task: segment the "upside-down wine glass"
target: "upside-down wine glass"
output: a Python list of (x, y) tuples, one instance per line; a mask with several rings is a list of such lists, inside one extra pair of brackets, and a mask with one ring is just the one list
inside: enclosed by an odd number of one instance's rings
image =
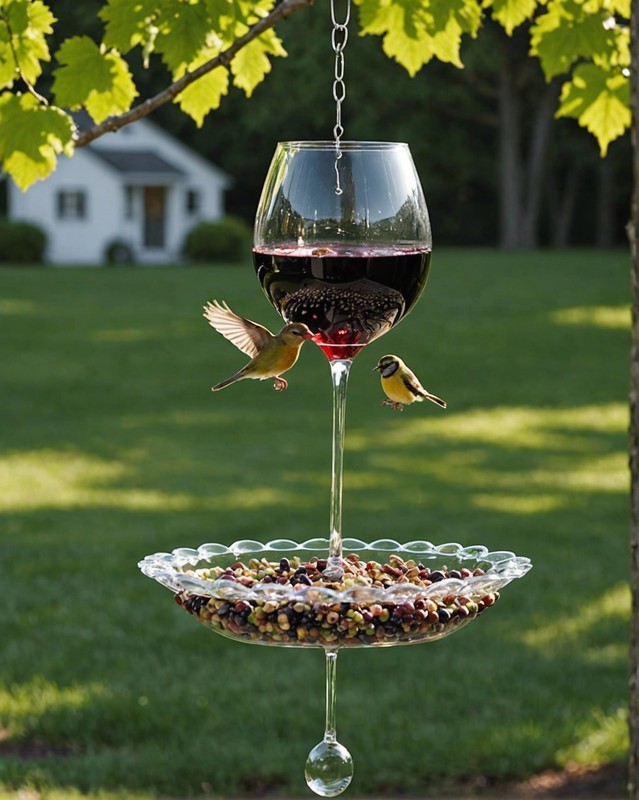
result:
[[(386, 333), (409, 313), (425, 286), (430, 265), (432, 241), (427, 205), (408, 145), (402, 142), (339, 141), (294, 141), (278, 143), (264, 186), (256, 216), (253, 254), (256, 273), (267, 299), (287, 323), (303, 322), (313, 331), (314, 339), (329, 360), (333, 391), (333, 429), (328, 561), (324, 579), (339, 581), (342, 575), (342, 482), (346, 391), (352, 361), (365, 345)], [(325, 795), (338, 794), (350, 782), (351, 756), (335, 739), (334, 710), (334, 681), (336, 652), (327, 647), (327, 720), (324, 740), (310, 753), (306, 779), (313, 790), (313, 774), (318, 775)]]

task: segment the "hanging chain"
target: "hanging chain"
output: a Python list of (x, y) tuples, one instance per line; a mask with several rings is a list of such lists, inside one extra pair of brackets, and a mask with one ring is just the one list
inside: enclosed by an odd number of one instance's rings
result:
[(335, 54), (335, 66), (334, 71), (333, 94), (336, 105), (336, 121), (333, 131), (336, 154), (335, 166), (336, 178), (336, 187), (335, 191), (337, 195), (342, 194), (338, 164), (342, 156), (341, 147), (341, 138), (344, 132), (342, 124), (341, 111), (342, 103), (346, 96), (346, 85), (344, 79), (344, 49), (348, 40), (348, 25), (350, 18), (351, 0), (346, 0), (346, 7), (345, 18), (343, 22), (339, 22), (337, 18), (335, 8), (337, 0), (330, 0), (331, 12), (331, 19), (333, 27), (332, 34), (332, 47)]

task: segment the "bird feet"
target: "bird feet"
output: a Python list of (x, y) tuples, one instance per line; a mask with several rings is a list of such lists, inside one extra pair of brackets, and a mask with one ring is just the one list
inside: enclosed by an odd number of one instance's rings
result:
[(282, 391), (287, 388), (288, 384), (286, 380), (278, 376), (276, 376), (274, 380), (274, 391)]
[(403, 411), (404, 407), (402, 403), (393, 401), (389, 399), (385, 399), (381, 401), (381, 406), (389, 406), (395, 411)]

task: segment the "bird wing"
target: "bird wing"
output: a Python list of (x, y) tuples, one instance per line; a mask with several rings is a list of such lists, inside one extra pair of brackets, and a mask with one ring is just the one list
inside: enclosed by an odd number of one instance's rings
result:
[(402, 381), (407, 390), (416, 397), (422, 396), (425, 391), (417, 378), (413, 372), (406, 367), (405, 373), (402, 377)]
[(224, 301), (221, 305), (215, 299), (212, 303), (208, 302), (204, 307), (204, 316), (208, 321), (210, 325), (250, 358), (254, 358), (273, 338), (271, 332), (265, 327), (240, 316), (234, 313)]

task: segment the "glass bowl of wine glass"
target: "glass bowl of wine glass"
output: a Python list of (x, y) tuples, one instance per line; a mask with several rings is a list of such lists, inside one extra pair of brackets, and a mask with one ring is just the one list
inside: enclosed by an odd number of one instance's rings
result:
[(423, 290), (429, 274), (432, 245), (431, 229), (425, 198), (408, 145), (404, 143), (364, 141), (291, 141), (278, 144), (267, 174), (256, 213), (253, 250), (255, 271), (266, 297), (286, 322), (303, 322), (311, 329), (314, 341), (329, 359), (332, 384), (333, 424), (328, 574), (340, 578), (343, 456), (347, 383), (353, 359), (367, 344), (389, 331), (410, 312)]
[(387, 538), (367, 543), (358, 539), (344, 539), (343, 575), (338, 582), (326, 577), (328, 539), (313, 539), (298, 543), (284, 538), (264, 544), (248, 539), (227, 546), (215, 542), (148, 556), (138, 564), (142, 572), (173, 591), (177, 603), (213, 631), (240, 642), (293, 647), (320, 647), (331, 649), (350, 647), (383, 647), (437, 640), (461, 628), (495, 604), (503, 587), (530, 571), (531, 561), (508, 551), (490, 551), (482, 545), (464, 547), (456, 542), (436, 545), (424, 540), (403, 544)]
[(254, 238), (254, 267), (266, 297), (286, 322), (305, 322), (315, 335), (314, 339), (330, 359), (351, 359), (368, 343), (388, 331), (408, 314), (425, 286), (430, 266), (432, 238), (425, 198), (407, 143), (359, 141), (293, 141), (278, 143), (257, 209)]

